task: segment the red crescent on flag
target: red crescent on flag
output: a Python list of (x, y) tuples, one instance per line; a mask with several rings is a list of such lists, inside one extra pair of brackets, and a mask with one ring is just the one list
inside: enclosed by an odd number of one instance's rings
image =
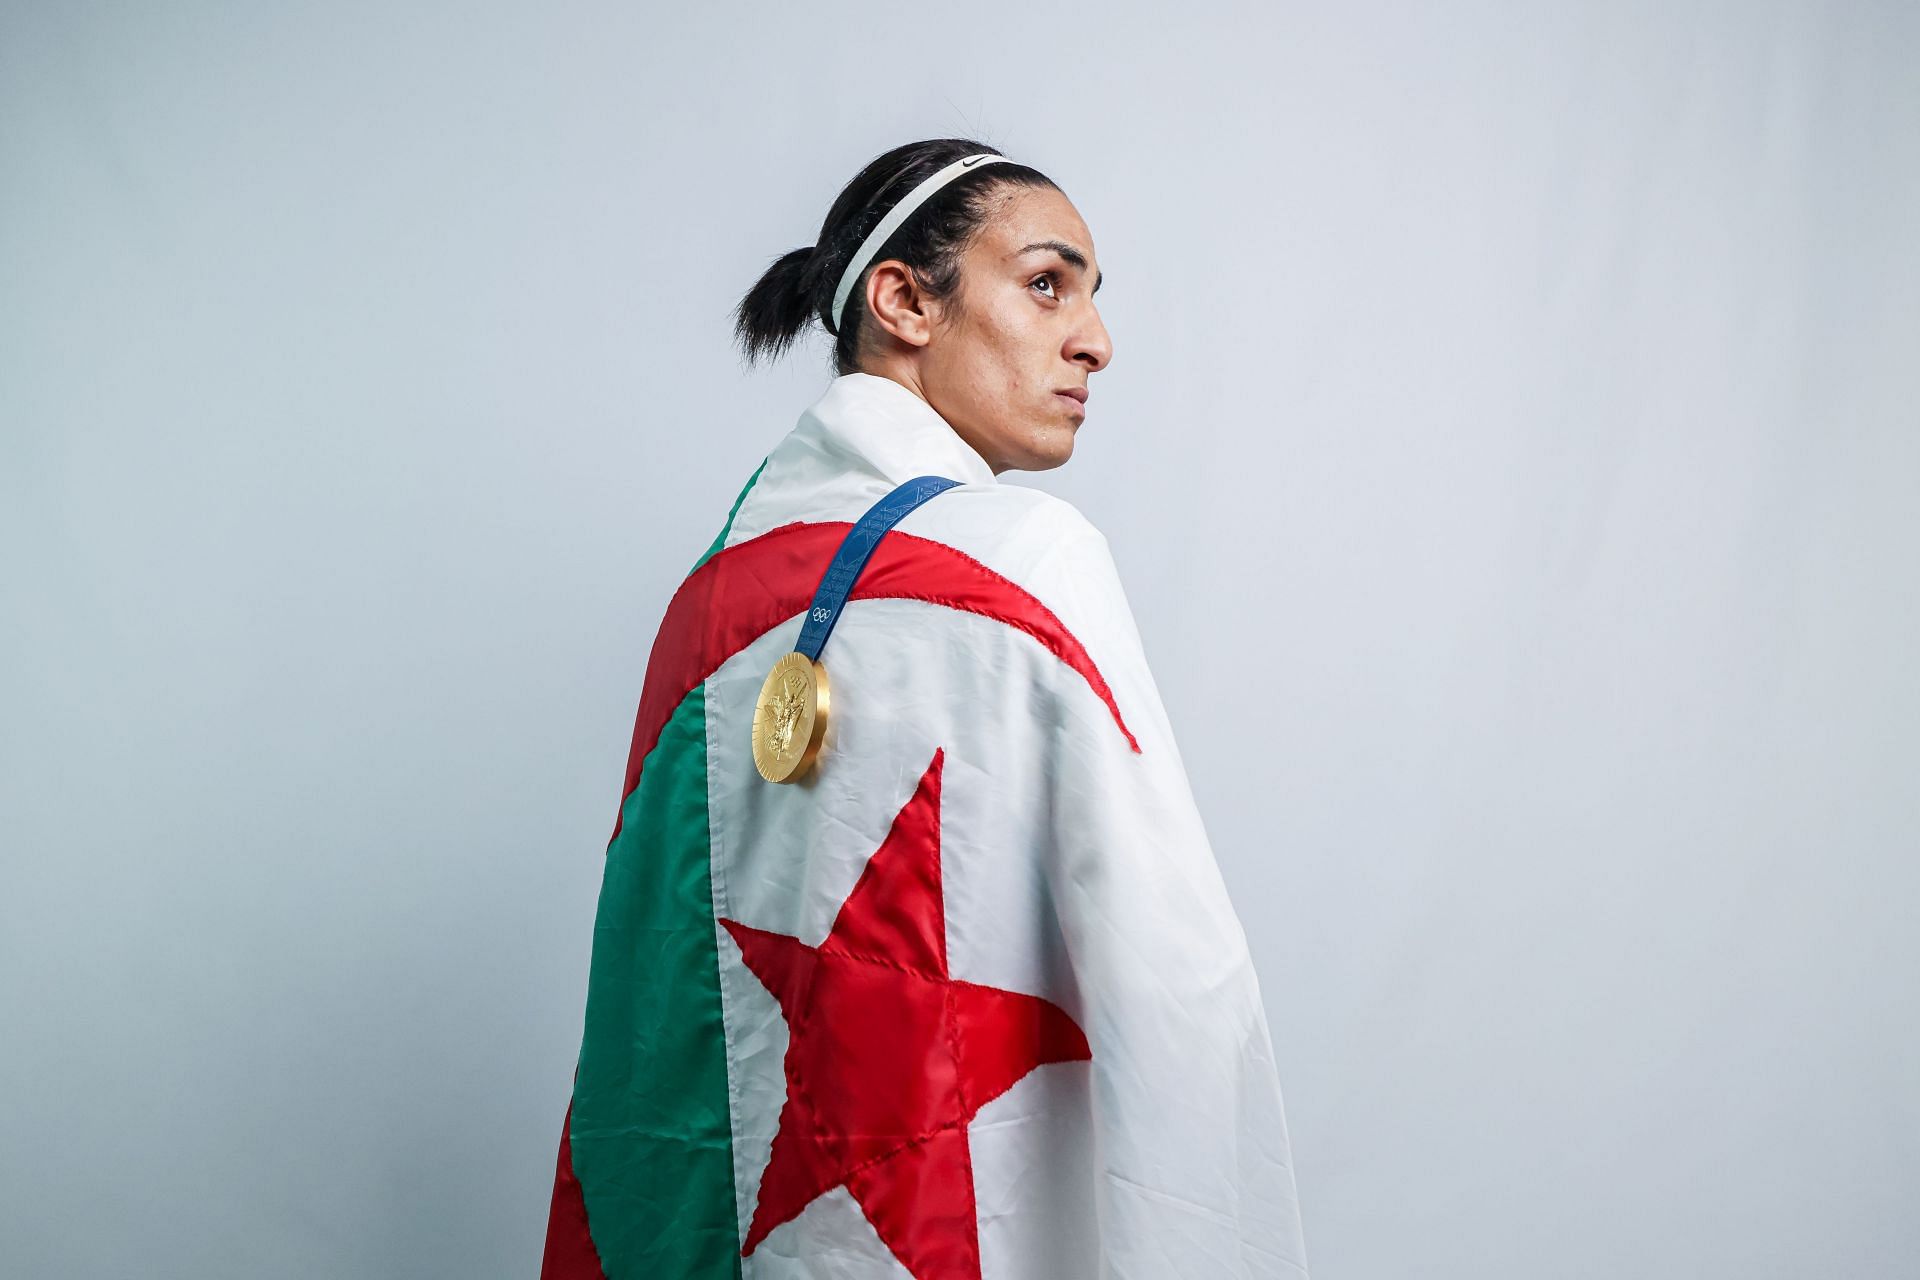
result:
[[(625, 803), (639, 782), (644, 761), (678, 704), (733, 655), (778, 624), (803, 612), (852, 522), (792, 522), (715, 553), (682, 583), (666, 610), (649, 659), (613, 836), (618, 838)], [(1107, 707), (1134, 752), (1141, 751), (1108, 686), (1083, 645), (1037, 597), (974, 558), (946, 544), (893, 529), (877, 546), (847, 599), (915, 599), (977, 614), (1025, 631), (1083, 677)]]

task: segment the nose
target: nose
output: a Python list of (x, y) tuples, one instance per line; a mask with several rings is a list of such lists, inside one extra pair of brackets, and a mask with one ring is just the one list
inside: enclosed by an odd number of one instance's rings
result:
[(1111, 339), (1097, 309), (1090, 305), (1082, 323), (1076, 326), (1069, 340), (1065, 354), (1069, 360), (1085, 364), (1090, 372), (1102, 370), (1110, 363), (1112, 355)]

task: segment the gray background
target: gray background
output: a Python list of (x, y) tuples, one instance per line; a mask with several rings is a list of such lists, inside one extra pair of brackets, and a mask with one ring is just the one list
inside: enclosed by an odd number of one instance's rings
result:
[(824, 344), (747, 376), (728, 343), (728, 310), (773, 255), (811, 241), (832, 194), (874, 153), (921, 136), (975, 135), (1054, 175), (1094, 229), (1115, 350), (1068, 468), (1019, 480), (1068, 496), (1110, 535), (1270, 1003), (1317, 1279), (1920, 1275), (1920, 1031), (1916, 1030), (1920, 596), (1920, 15), (1895, 4), (890, 6), (226, 5), (7, 5), (0, 21), (0, 874), (0, 1270), (15, 1276), (529, 1276), (535, 1269), (582, 1011), (594, 900), (648, 646), (663, 607), (751, 468), (825, 384)]

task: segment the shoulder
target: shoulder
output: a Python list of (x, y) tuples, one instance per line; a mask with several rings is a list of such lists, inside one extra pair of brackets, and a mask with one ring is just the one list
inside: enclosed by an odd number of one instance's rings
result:
[(1112, 722), (1123, 731), (1113, 741), (1134, 752), (1146, 738), (1159, 739), (1159, 707), (1137, 625), (1105, 535), (1072, 502), (1037, 489), (1001, 484), (963, 486), (927, 505), (927, 512), (949, 503), (939, 518), (941, 539), (999, 576), (1015, 590), (1000, 601), (1014, 627), (1037, 640), (1047, 657), (1035, 663), (1030, 671), (1059, 697), (1059, 724)]
[(1042, 491), (1008, 483), (968, 484), (956, 487), (909, 513), (897, 527), (904, 533), (936, 540), (1028, 591), (1036, 591), (1036, 579), (1062, 558), (1074, 561), (1105, 556), (1105, 540), (1073, 503)]
[(1077, 726), (1069, 735), (1123, 754), (1137, 754), (1145, 747), (1168, 739), (1160, 698), (1148, 665), (1139, 628), (1105, 534), (1069, 501), (1040, 493), (1028, 507), (1022, 535), (1023, 546), (1033, 559), (1023, 581), (1027, 590), (1044, 607), (1066, 642), (1056, 652), (1066, 661), (1051, 666), (1061, 725)]
[(1068, 500), (1043, 491), (1012, 484), (979, 487), (978, 492), (993, 535), (983, 541), (993, 544), (994, 558), (1016, 570), (1022, 580), (1059, 561), (1080, 562), (1110, 558), (1106, 539), (1089, 518)]
[(961, 485), (910, 513), (899, 528), (943, 543), (1000, 579), (998, 589), (1012, 588), (1025, 611), (1039, 604), (1035, 625), (1045, 629), (1064, 629), (1074, 645), (1130, 648), (1137, 633), (1105, 535), (1072, 502), (1037, 489), (1005, 483)]
[(1037, 490), (1021, 489), (1019, 522), (1010, 536), (1016, 546), (1008, 561), (1019, 565), (1018, 581), (1089, 649), (1124, 664), (1139, 660), (1139, 632), (1107, 539), (1100, 529), (1070, 501)]
[(1036, 490), (1025, 490), (1033, 496), (1027, 510), (1030, 535), (1052, 546), (1096, 546), (1105, 550), (1107, 540), (1090, 519), (1068, 500)]
[(1026, 490), (1032, 499), (1025, 503), (1018, 535), (1024, 550), (1031, 554), (1030, 575), (1037, 590), (1056, 590), (1069, 587), (1084, 591), (1118, 589), (1118, 577), (1107, 538), (1086, 515), (1068, 500), (1035, 490)]

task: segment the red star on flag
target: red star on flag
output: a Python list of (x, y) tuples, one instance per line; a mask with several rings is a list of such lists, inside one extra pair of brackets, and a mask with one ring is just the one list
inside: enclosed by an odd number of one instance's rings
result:
[(944, 748), (938, 750), (877, 851), (872, 855), (819, 947), (721, 917), (751, 971), (779, 1003), (789, 1029), (786, 1099), (741, 1255), (747, 1257), (767, 1234), (833, 1187), (847, 1186), (881, 1239), (917, 1280), (979, 1280), (980, 1254), (968, 1125), (977, 1111), (1040, 1064), (1091, 1058), (1088, 1040), (1066, 1011), (1040, 997), (953, 979), (948, 972), (940, 860), (939, 797)]

